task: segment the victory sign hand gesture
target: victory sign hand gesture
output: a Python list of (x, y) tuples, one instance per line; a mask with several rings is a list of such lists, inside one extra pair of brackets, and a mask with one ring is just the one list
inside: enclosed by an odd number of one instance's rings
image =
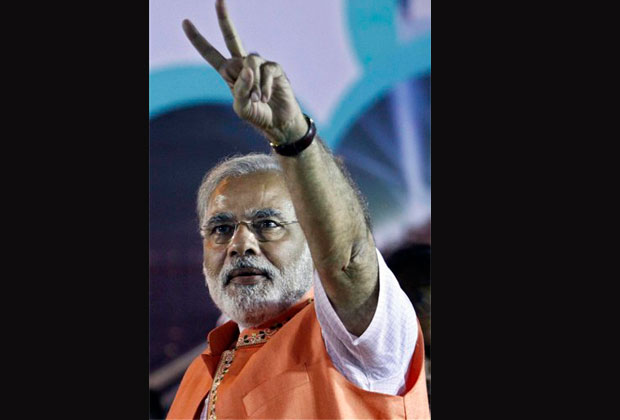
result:
[(233, 108), (237, 115), (263, 132), (274, 144), (283, 144), (295, 141), (303, 136), (309, 128), (295, 97), (289, 82), (279, 64), (264, 59), (257, 54), (247, 54), (228, 14), (224, 0), (216, 0), (216, 9), (219, 25), (232, 58), (226, 58), (203, 37), (189, 20), (183, 20), (184, 32), (193, 45), (202, 56), (222, 77), (230, 88), (234, 98)]

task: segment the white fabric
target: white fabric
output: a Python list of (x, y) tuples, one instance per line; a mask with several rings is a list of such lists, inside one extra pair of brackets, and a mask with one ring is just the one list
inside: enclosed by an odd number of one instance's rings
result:
[(207, 407), (208, 409), (210, 390), (207, 394), (207, 396), (204, 402), (203, 408), (200, 415), (199, 420), (206, 420), (207, 418)]
[[(416, 316), (412, 303), (400, 287), (398, 281), (388, 267), (379, 251), (376, 250), (379, 268), (379, 296), (376, 310), (370, 325), (359, 338), (347, 331), (329, 301), (316, 270), (314, 275), (315, 308), (328, 354), (337, 370), (351, 382), (364, 390), (392, 395), (402, 395), (405, 390), (406, 374), (416, 345), (418, 330)], [(206, 420), (209, 395), (208, 394), (199, 420)]]
[(405, 390), (406, 374), (416, 345), (418, 326), (413, 305), (400, 287), (397, 280), (377, 250), (379, 270), (379, 296), (376, 310), (370, 325), (359, 338), (347, 331), (329, 301), (316, 272), (314, 284), (315, 292), (315, 308), (328, 354), (336, 368), (351, 382), (364, 390), (393, 395), (402, 395)]

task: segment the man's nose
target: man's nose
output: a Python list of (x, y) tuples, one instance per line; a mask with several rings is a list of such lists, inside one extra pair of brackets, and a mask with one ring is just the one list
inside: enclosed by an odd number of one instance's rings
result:
[(244, 224), (240, 222), (229, 244), (229, 251), (228, 249), (229, 256), (260, 255), (260, 249), (258, 240), (253, 232)]

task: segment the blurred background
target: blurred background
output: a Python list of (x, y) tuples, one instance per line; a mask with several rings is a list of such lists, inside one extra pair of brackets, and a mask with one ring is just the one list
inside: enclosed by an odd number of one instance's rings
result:
[[(430, 23), (430, 0), (228, 0), (229, 12), (247, 51), (255, 52), (282, 65), (305, 112), (315, 120), (320, 136), (343, 161), (368, 201), (377, 245), (415, 307), (425, 335), (428, 389), (430, 398), (430, 249), (431, 242)], [(186, 40), (180, 25), (184, 18), (191, 19), (204, 36), (223, 54), (229, 57), (218, 27), (213, 0), (149, 0), (149, 112), (150, 142), (149, 189), (150, 268), (149, 382), (152, 419), (164, 418), (186, 367), (206, 347), (206, 335), (215, 325), (220, 314), (210, 299), (201, 270), (202, 252), (195, 208), (196, 191), (205, 172), (224, 156), (255, 151), (269, 152), (268, 144), (234, 115), (229, 88)]]

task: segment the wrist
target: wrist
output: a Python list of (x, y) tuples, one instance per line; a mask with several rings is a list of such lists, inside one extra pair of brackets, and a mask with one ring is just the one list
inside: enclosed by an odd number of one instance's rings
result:
[(274, 130), (270, 132), (265, 132), (266, 135), (271, 144), (278, 145), (283, 145), (293, 143), (300, 139), (308, 132), (309, 126), (304, 116), (301, 112), (297, 117), (286, 123), (283, 127), (278, 130)]
[(285, 138), (282, 144), (287, 144), (295, 142), (302, 138), (308, 132), (309, 126), (307, 121), (303, 114), (300, 114), (293, 122), (288, 130), (285, 131)]

